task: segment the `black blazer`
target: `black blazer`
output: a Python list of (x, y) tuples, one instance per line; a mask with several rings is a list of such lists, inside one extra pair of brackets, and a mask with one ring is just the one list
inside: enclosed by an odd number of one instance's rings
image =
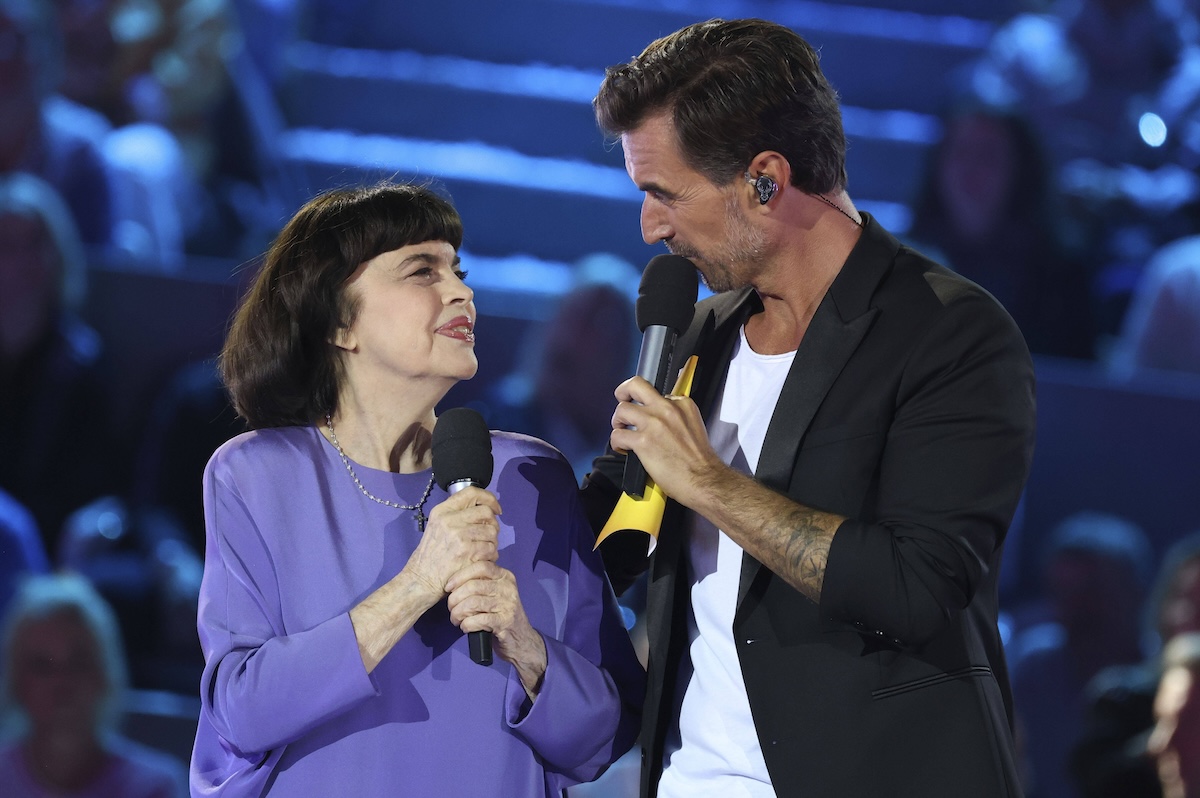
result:
[[(755, 477), (809, 507), (847, 516), (832, 542), (819, 606), (745, 554), (733, 630), (755, 726), (777, 794), (822, 798), (981, 798), (1021, 796), (1011, 731), (1011, 699), (997, 622), (997, 581), (1002, 545), (1031, 463), (1034, 428), (1034, 376), (1025, 342), (1009, 315), (984, 290), (904, 246), (864, 213), (864, 232), (820, 305), (804, 337), (771, 418)], [(683, 507), (669, 501), (656, 552), (647, 562), (643, 535), (617, 535), (601, 546), (613, 584), (621, 591), (648, 567), (647, 619), (650, 642), (642, 796), (655, 796), (680, 661), (686, 653), (688, 588)], [(706, 416), (720, 390), (740, 325), (762, 308), (754, 291), (746, 289), (705, 299), (677, 348), (679, 364), (691, 352), (700, 356), (693, 395)], [(597, 532), (618, 498), (623, 458), (609, 453), (598, 460), (582, 491)]]

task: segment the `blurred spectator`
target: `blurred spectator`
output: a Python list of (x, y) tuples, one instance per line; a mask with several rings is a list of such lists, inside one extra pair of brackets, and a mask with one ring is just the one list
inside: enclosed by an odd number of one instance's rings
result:
[(186, 364), (178, 370), (152, 406), (135, 464), (131, 503), (133, 507), (143, 510), (153, 509), (169, 516), (179, 525), (182, 541), (202, 556), (205, 537), (201, 484), (205, 466), (213, 453), (222, 443), (247, 429), (234, 410), (218, 374), (215, 358)]
[(125, 45), (141, 44), (149, 50), (146, 70), (132, 79), (130, 91), (139, 121), (160, 123), (178, 139), (193, 178), (203, 189), (186, 222), (186, 248), (189, 253), (247, 259), (264, 251), (299, 196), (289, 171), (276, 150), (283, 122), (268, 82), (246, 48), (230, 0), (157, 0), (151, 3), (126, 4), (121, 23), (138, 31)]
[(55, 111), (58, 106), (53, 95), (61, 65), (59, 45), (48, 6), (39, 0), (0, 0), (0, 175), (20, 170), (38, 175), (57, 189), (72, 212), (82, 240), (89, 245), (106, 246), (111, 242), (113, 225), (110, 180), (103, 158), (93, 141)]
[(1188, 75), (1200, 69), (1188, 46), (1195, 22), (1183, 2), (1152, 0), (1076, 0), (1054, 3), (1046, 14), (1020, 14), (997, 31), (970, 79), (972, 95), (992, 104), (1016, 108), (1032, 120), (1055, 168), (1054, 180), (1078, 218), (1087, 220), (1097, 307), (1096, 323), (1102, 334), (1115, 334), (1143, 264), (1157, 247), (1193, 231), (1200, 181), (1174, 145), (1180, 131), (1168, 128), (1163, 117), (1174, 113), (1165, 107), (1181, 101), (1168, 98), (1180, 93), (1179, 85), (1196, 81)]
[(35, 176), (18, 173), (0, 176), (0, 417), (8, 420), (0, 429), (0, 486), (33, 513), (52, 559), (61, 525), (68, 513), (114, 487), (107, 404), (100, 373), (101, 343), (96, 333), (75, 316), (86, 292), (86, 272), (81, 247), (69, 212), (53, 189)]
[(916, 200), (909, 236), (918, 248), (934, 249), (955, 270), (984, 287), (998, 299), (1018, 323), (1032, 352), (1079, 358), (1091, 358), (1095, 336), (1089, 280), (1078, 255), (1069, 244), (1071, 235), (1056, 198), (1050, 173), (1032, 129), (1016, 114), (981, 108), (960, 109), (946, 119), (942, 141), (932, 151), (923, 186)]
[(1150, 543), (1140, 528), (1125, 520), (1111, 515), (1087, 511), (1067, 517), (1051, 534), (1043, 564), (1043, 591), (1050, 603), (1051, 619), (1018, 632), (1009, 649), (1015, 712), (1021, 723), (1030, 781), (1027, 793), (1030, 798), (1068, 798), (1079, 795), (1069, 771), (1069, 755), (1080, 736), (1083, 719), (1085, 685), (1105, 667), (1142, 662), (1140, 615), (1152, 565)]
[(1177, 240), (1160, 249), (1147, 265), (1137, 284), (1119, 337), (1112, 353), (1112, 365), (1118, 374), (1125, 376), (1144, 369), (1156, 369), (1200, 374), (1200, 235)]
[(169, 271), (181, 269), (184, 249), (189, 253), (244, 258), (262, 251), (280, 223), (293, 188), (274, 149), (281, 124), (270, 87), (244, 46), (229, 0), (100, 0), (62, 0), (58, 5), (58, 23), (68, 50), (64, 93), (106, 117), (101, 126), (79, 122), (97, 138), (113, 170), (127, 177), (116, 194), (120, 251)]
[(972, 92), (988, 104), (1021, 108), (1035, 123), (1055, 164), (1065, 164), (1080, 158), (1107, 164), (1142, 162), (1151, 152), (1138, 132), (1137, 121), (1151, 99), (1183, 62), (1185, 48), (1183, 11), (1179, 3), (1165, 3), (1154, 0), (1077, 0), (1052, 4), (1046, 13), (1019, 14), (997, 30), (970, 79)]
[(187, 542), (177, 519), (165, 510), (150, 507), (131, 509), (125, 501), (108, 495), (77, 510), (66, 520), (59, 546), (57, 566), (84, 575), (111, 606), (120, 627), (130, 674), (136, 687), (191, 694), (204, 668), (194, 621), (202, 572), (201, 557)]
[(4, 612), (20, 579), (29, 574), (43, 573), (48, 570), (48, 560), (35, 522), (30, 514), (18, 503), (0, 489), (0, 617)]
[(489, 425), (493, 428), (521, 432), (546, 440), (563, 452), (575, 470), (579, 481), (591, 468), (591, 461), (603, 448), (611, 429), (615, 388), (635, 371), (637, 351), (637, 327), (629, 289), (638, 284), (638, 273), (631, 264), (612, 255), (595, 254), (576, 264), (577, 283), (563, 298), (552, 318), (545, 324), (532, 329), (516, 371), (499, 381), (490, 403)]
[(130, 495), (124, 500), (108, 496), (88, 505), (68, 518), (59, 549), (59, 564), (86, 575), (113, 607), (121, 627), (134, 684), (140, 687), (191, 693), (200, 678), (203, 662), (195, 625), (204, 543), (201, 482), (206, 462), (220, 444), (246, 429), (232, 409), (211, 359), (184, 365), (152, 405), (136, 460)]
[(1154, 702), (1155, 726), (1148, 744), (1148, 752), (1155, 758), (1164, 798), (1200, 798), (1200, 685), (1200, 634), (1190, 633), (1172, 639), (1164, 650), (1162, 675)]
[(125, 676), (119, 634), (108, 607), (83, 578), (76, 575), (35, 576), (23, 584), (6, 617), (4, 626), (2, 695), (3, 718), (10, 740), (0, 751), (0, 781), (9, 796), (121, 796), (125, 798), (165, 798), (186, 795), (186, 773), (181, 763), (116, 735)]
[(1167, 552), (1146, 605), (1145, 622), (1153, 654), (1137, 665), (1108, 668), (1098, 675), (1087, 688), (1085, 722), (1079, 745), (1072, 755), (1072, 768), (1085, 798), (1157, 798), (1161, 791), (1153, 763), (1146, 755), (1147, 740), (1154, 725), (1153, 703), (1161, 671), (1160, 655), (1163, 642), (1191, 633), (1200, 633), (1200, 530), (1176, 541)]
[[(78, 131), (88, 136), (103, 154), (111, 176), (114, 224), (113, 248), (125, 263), (131, 261), (140, 267), (171, 272), (183, 267), (184, 209), (194, 206), (198, 191), (180, 147), (170, 131), (138, 118), (131, 91), (134, 77), (146, 68), (144, 48), (130, 47), (125, 40), (138, 28), (125, 22), (131, 15), (132, 4), (125, 0), (56, 0), (53, 4), (56, 31), (62, 44), (62, 79), (53, 105), (56, 114)], [(115, 32), (123, 33), (120, 42)]]

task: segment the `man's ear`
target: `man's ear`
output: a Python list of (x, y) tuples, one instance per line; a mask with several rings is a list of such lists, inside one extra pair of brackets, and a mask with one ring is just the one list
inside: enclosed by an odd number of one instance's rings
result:
[[(752, 160), (747, 173), (756, 192), (759, 204), (765, 205), (786, 187), (790, 185), (790, 164), (779, 152), (767, 150), (760, 153)], [(770, 188), (768, 192), (763, 191)]]

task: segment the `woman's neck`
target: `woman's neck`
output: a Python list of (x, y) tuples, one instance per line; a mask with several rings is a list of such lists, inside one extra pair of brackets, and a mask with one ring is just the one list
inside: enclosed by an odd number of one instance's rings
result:
[(350, 397), (343, 396), (330, 424), (321, 419), (322, 433), (332, 442), (334, 437), (348, 458), (367, 467), (399, 473), (412, 473), (428, 469), (431, 461), (430, 448), (435, 417), (432, 406), (413, 409), (398, 407), (381, 412), (368, 409)]

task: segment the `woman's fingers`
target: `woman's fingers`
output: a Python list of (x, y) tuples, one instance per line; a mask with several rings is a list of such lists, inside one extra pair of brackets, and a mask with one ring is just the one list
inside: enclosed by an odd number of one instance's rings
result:
[(497, 516), (500, 506), (494, 495), (480, 488), (468, 488), (449, 497), (432, 510), (423, 536), (405, 567), (429, 583), (444, 586), (455, 572), (472, 563), (481, 562), (492, 563), (498, 558), (499, 522)]

